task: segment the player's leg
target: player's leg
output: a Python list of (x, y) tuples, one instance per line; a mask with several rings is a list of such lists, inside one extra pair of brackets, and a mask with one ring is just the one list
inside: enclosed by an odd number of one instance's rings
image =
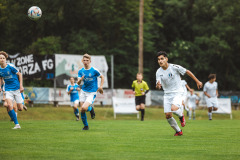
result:
[(12, 102), (14, 99), (14, 95), (11, 91), (7, 91), (6, 94), (6, 101), (8, 108), (8, 113), (11, 118), (11, 120), (12, 118), (15, 124), (15, 127), (12, 129), (19, 129), (21, 128), (18, 122), (16, 114), (13, 108), (13, 104)]
[(87, 93), (87, 97), (85, 102), (88, 102), (86, 108), (87, 109), (86, 112), (90, 112), (91, 118), (94, 119), (95, 117), (95, 113), (93, 105), (94, 102), (96, 97), (96, 92), (90, 92), (92, 93)]
[(181, 136), (183, 134), (182, 131), (178, 125), (176, 121), (172, 115), (172, 112), (169, 112), (165, 113), (166, 118), (171, 127), (177, 132), (173, 135), (176, 136)]
[(170, 125), (176, 132), (176, 134), (179, 133), (177, 134), (182, 135), (182, 132), (173, 116), (172, 115), (171, 107), (171, 103), (173, 99), (173, 97), (172, 96), (168, 96), (164, 95), (164, 112), (167, 120)]
[(75, 115), (77, 119), (75, 120), (79, 121), (79, 109), (78, 108), (79, 100), (75, 100), (75, 101), (71, 103), (73, 104), (71, 104), (73, 108), (74, 112), (74, 116)]
[(23, 103), (23, 108), (26, 112), (27, 110), (27, 106), (25, 106), (24, 100), (25, 98), (23, 93), (21, 93), (22, 98), (23, 100), (22, 105)]
[(84, 127), (83, 126), (82, 130), (88, 130), (89, 128), (88, 124), (87, 119), (86, 111), (88, 107), (90, 104), (86, 104), (89, 102), (80, 102), (81, 108), (80, 107), (81, 113), (81, 117)]
[(141, 121), (144, 121), (145, 109), (145, 103), (141, 103), (140, 105), (141, 117)]
[(213, 105), (210, 98), (208, 98), (207, 97), (206, 102), (208, 109), (208, 116), (209, 120), (212, 120), (212, 111)]
[(193, 107), (189, 106), (189, 120), (191, 120), (192, 116), (192, 108)]
[(210, 106), (212, 107), (208, 107), (208, 114), (209, 120), (212, 120), (212, 108), (214, 107)]
[(218, 101), (216, 97), (213, 102), (213, 111), (217, 111), (218, 109)]
[(195, 108), (197, 107), (193, 107), (192, 110), (193, 115), (193, 119), (194, 121), (196, 116), (195, 112)]
[(182, 99), (180, 94), (176, 94), (172, 96), (174, 97), (173, 98), (171, 106), (171, 110), (173, 113), (174, 114), (178, 116), (181, 123), (182, 128), (183, 127), (187, 124), (186, 123), (184, 115), (181, 110), (180, 107), (182, 103)]
[[(16, 101), (13, 101), (13, 108), (15, 112), (17, 118), (17, 113), (18, 115), (17, 111), (18, 109)], [(12, 119), (11, 121), (13, 121)]]

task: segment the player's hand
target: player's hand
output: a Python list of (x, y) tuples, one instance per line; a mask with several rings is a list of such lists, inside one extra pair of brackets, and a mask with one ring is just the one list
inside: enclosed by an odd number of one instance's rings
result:
[(197, 84), (198, 89), (202, 88), (202, 82), (198, 81)]
[(20, 92), (21, 94), (24, 90), (23, 86), (20, 86)]
[(142, 95), (145, 95), (145, 92), (141, 92)]
[(77, 83), (79, 86), (81, 82), (84, 78), (84, 77), (83, 75), (77, 82)]
[(103, 91), (102, 87), (99, 87), (97, 91), (101, 94), (103, 94)]
[(133, 91), (134, 96), (135, 95), (135, 91)]
[(156, 87), (157, 89), (161, 89), (161, 86), (160, 82), (157, 82)]
[(70, 90), (73, 90), (75, 88), (71, 87)]

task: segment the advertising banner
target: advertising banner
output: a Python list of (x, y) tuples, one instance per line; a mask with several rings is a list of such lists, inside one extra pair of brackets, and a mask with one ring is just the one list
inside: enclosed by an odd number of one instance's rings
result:
[(44, 88), (30, 87), (26, 87), (24, 91), (24, 94), (27, 95), (29, 100), (34, 101), (34, 103), (46, 104), (49, 103), (49, 88)]
[(116, 114), (137, 114), (137, 118), (139, 118), (139, 113), (136, 109), (135, 104), (135, 99), (133, 98), (122, 98), (112, 97), (113, 102), (114, 118), (115, 120), (116, 118)]
[(217, 111), (213, 111), (213, 113), (226, 114), (230, 114), (230, 118), (232, 119), (232, 115), (231, 104), (231, 99), (229, 98), (218, 98), (218, 109)]
[(54, 78), (55, 68), (55, 56), (53, 55), (49, 55), (43, 56), (30, 54), (28, 55), (22, 55), (19, 53), (18, 53), (14, 55), (9, 55), (9, 57), (7, 61), (7, 63), (12, 63), (17, 67), (18, 67), (23, 76), (23, 78), (31, 78), (52, 79)]
[[(82, 61), (82, 55), (77, 55), (59, 54), (55, 54), (55, 64), (56, 66), (55, 70), (57, 83), (57, 87), (65, 87), (69, 84), (70, 84), (69, 79), (70, 77), (74, 77), (76, 81), (77, 80), (79, 68), (80, 69), (84, 67)], [(108, 67), (105, 56), (91, 56), (91, 66), (96, 68), (103, 74), (104, 78), (105, 76), (103, 88), (108, 88), (108, 80), (107, 75)], [(99, 82), (100, 85), (100, 79), (98, 82)]]

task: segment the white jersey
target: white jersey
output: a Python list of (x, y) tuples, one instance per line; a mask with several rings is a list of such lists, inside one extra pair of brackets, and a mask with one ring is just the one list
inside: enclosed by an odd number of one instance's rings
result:
[(183, 95), (186, 96), (187, 96), (187, 86), (186, 88), (187, 82), (185, 80), (181, 80), (182, 86), (184, 91)]
[(216, 89), (217, 90), (218, 89), (218, 85), (217, 82), (210, 83), (209, 81), (205, 83), (204, 86), (203, 90), (205, 93), (206, 91), (208, 95), (209, 94), (211, 98), (217, 97)]
[(164, 93), (183, 93), (184, 91), (181, 83), (181, 79), (180, 74), (183, 75), (186, 73), (186, 69), (179, 65), (171, 64), (169, 62), (168, 67), (166, 70), (162, 69), (162, 67), (159, 68), (156, 73), (156, 82), (160, 82), (164, 91)]
[(190, 108), (195, 107), (196, 107), (196, 100), (199, 100), (198, 96), (194, 94), (192, 95), (190, 95), (192, 94), (188, 95), (188, 105)]

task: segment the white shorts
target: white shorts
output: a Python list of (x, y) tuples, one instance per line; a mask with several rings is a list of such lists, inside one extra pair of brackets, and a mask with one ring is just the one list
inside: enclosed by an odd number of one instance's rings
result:
[(74, 104), (79, 104), (79, 100), (76, 100), (70, 103), (72, 104), (69, 106), (74, 107)]
[(187, 95), (182, 95), (182, 99), (184, 104), (186, 105), (187, 99)]
[(188, 103), (188, 107), (194, 109), (196, 109), (196, 104)]
[(17, 104), (21, 103), (22, 104), (23, 103), (23, 99), (21, 94), (20, 91), (21, 90), (16, 90), (14, 91), (5, 91), (6, 95), (6, 99), (11, 99), (13, 102), (15, 100)]
[(82, 90), (81, 89), (80, 98), (80, 102), (90, 102), (88, 103), (93, 104), (94, 101), (96, 97), (97, 92), (86, 92)]
[(178, 107), (181, 107), (182, 103), (182, 94), (180, 93), (166, 93), (168, 94), (164, 94), (164, 113), (172, 112), (171, 110), (171, 106), (174, 105)]
[(207, 107), (210, 108), (208, 107), (213, 107), (218, 108), (218, 101), (216, 97), (212, 98), (210, 98), (206, 97), (205, 101), (206, 100)]

